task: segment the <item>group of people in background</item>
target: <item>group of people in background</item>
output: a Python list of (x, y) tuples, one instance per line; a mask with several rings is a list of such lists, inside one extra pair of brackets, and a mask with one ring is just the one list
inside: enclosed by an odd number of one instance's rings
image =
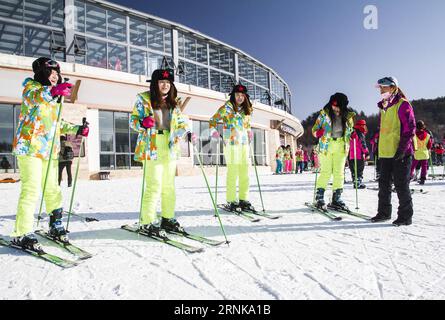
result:
[(276, 159), (276, 167), (275, 174), (281, 174), (302, 173), (309, 170), (309, 163), (314, 170), (318, 168), (318, 158), (314, 149), (311, 152), (311, 156), (309, 156), (307, 149), (300, 145), (298, 147), (294, 155), (290, 145), (285, 146), (281, 145), (276, 151), (275, 157)]

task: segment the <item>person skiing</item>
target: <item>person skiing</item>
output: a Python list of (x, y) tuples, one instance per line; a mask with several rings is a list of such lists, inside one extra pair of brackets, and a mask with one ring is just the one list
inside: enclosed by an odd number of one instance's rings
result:
[(382, 100), (377, 104), (380, 111), (379, 132), (379, 142), (378, 153), (380, 164), (380, 171), (378, 201), (378, 208), (376, 216), (371, 219), (372, 222), (382, 222), (390, 219), (392, 210), (391, 199), (392, 190), (391, 186), (393, 180), (399, 201), (398, 213), (398, 217), (392, 224), (396, 226), (407, 225), (412, 224), (413, 208), (411, 193), (409, 186), (410, 180), (409, 175), (412, 163), (413, 147), (413, 139), (415, 135), (416, 124), (413, 109), (411, 105), (403, 92), (400, 88), (397, 80), (393, 77), (386, 77), (378, 80), (376, 87), (380, 89)]
[(416, 134), (414, 138), (414, 144), (416, 147), (414, 154), (414, 159), (411, 166), (410, 174), (411, 180), (413, 177), (414, 171), (419, 164), (421, 167), (421, 173), (420, 180), (417, 182), (421, 185), (424, 184), (426, 179), (428, 167), (428, 162), (430, 158), (430, 151), (432, 147), (432, 141), (430, 136), (426, 129), (425, 123), (420, 119), (416, 124)]
[(353, 131), (354, 119), (355, 113), (348, 108), (349, 101), (346, 95), (342, 93), (336, 93), (331, 96), (329, 101), (321, 111), (312, 129), (312, 133), (319, 141), (320, 174), (316, 182), (316, 201), (315, 206), (319, 208), (326, 209), (326, 204), (324, 200), (324, 194), (328, 183), (333, 175), (333, 196), (330, 205), (334, 208), (343, 209), (347, 208), (341, 197), (343, 191), (344, 181), (344, 172), (349, 145), (350, 138)]
[[(184, 230), (175, 218), (176, 191), (175, 187), (176, 163), (180, 148), (179, 143), (181, 138), (187, 138), (189, 142), (196, 143), (197, 137), (191, 132), (188, 118), (181, 111), (181, 99), (177, 97), (177, 90), (174, 84), (174, 74), (172, 69), (155, 69), (151, 76), (150, 85), (150, 90), (138, 94), (129, 121), (131, 129), (139, 133), (135, 149), (134, 161), (142, 162), (145, 179), (145, 187), (142, 191), (142, 202), (140, 216), (140, 228), (150, 235), (161, 237), (167, 237), (166, 231), (183, 232)], [(156, 209), (159, 200), (161, 200), (161, 221), (158, 220)]]
[(283, 170), (283, 165), (284, 153), (284, 149), (283, 151), (284, 146), (281, 146), (277, 149), (276, 154), (276, 174), (281, 174)]
[[(217, 111), (209, 120), (210, 134), (213, 139), (219, 139), (221, 136), (217, 129), (218, 122), (223, 122), (224, 154), (227, 166), (226, 185), (227, 185), (226, 196), (227, 203), (223, 206), (230, 211), (256, 211), (249, 201), (249, 176), (250, 154), (250, 144), (253, 139), (253, 132), (251, 128), (251, 118), (253, 110), (249, 95), (247, 91), (247, 87), (241, 84), (233, 85), (229, 100), (222, 106)], [(238, 203), (236, 188), (239, 179), (239, 201)]]
[(357, 188), (362, 189), (366, 188), (366, 186), (363, 182), (363, 174), (365, 165), (365, 161), (369, 154), (369, 151), (367, 147), (366, 140), (367, 128), (365, 120), (358, 120), (354, 127), (354, 131), (351, 136), (349, 154), (349, 168), (351, 172), (352, 180), (355, 188), (355, 161), (357, 164)]
[(319, 163), (318, 154), (315, 147), (312, 150), (311, 154), (312, 168), (312, 172), (314, 173), (319, 171)]
[(59, 157), (59, 172), (58, 183), (60, 186), (62, 178), (63, 170), (65, 168), (66, 168), (68, 180), (68, 187), (72, 187), (72, 173), (71, 169), (74, 156), (72, 145), (68, 140), (67, 142), (67, 136), (63, 134), (60, 138), (61, 142), (61, 145)]
[(284, 160), (285, 168), (284, 172), (287, 174), (291, 173), (292, 167), (292, 153), (291, 146), (289, 145), (287, 145), (284, 150)]
[(309, 170), (308, 169), (309, 156), (307, 150), (307, 149), (304, 148), (303, 151), (303, 160), (304, 164), (303, 169), (305, 171)]
[(63, 242), (69, 242), (68, 237), (62, 222), (62, 195), (58, 180), (58, 159), (60, 147), (60, 134), (79, 134), (87, 137), (89, 130), (88, 126), (70, 124), (62, 120), (58, 124), (58, 117), (61, 106), (58, 102), (59, 97), (70, 96), (72, 84), (66, 82), (62, 83), (59, 64), (55, 61), (45, 57), (40, 57), (32, 63), (34, 78), (26, 78), (23, 84), (21, 111), (19, 117), (16, 134), (13, 141), (13, 154), (17, 156), (18, 166), (20, 171), (21, 189), (18, 204), (15, 226), (12, 236), (12, 243), (23, 248), (39, 251), (41, 247), (33, 232), (33, 217), (41, 186), (46, 183), (44, 198), (46, 211), (50, 217), (49, 222), (49, 235)]
[(299, 145), (297, 149), (295, 154), (296, 160), (296, 166), (297, 164), (296, 170), (296, 172), (297, 174), (299, 169), (300, 173), (303, 173), (304, 165), (304, 152), (302, 146), (303, 145)]

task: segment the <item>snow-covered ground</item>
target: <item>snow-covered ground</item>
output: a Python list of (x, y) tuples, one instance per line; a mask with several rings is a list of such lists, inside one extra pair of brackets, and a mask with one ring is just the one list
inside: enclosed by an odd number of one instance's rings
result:
[[(0, 299), (445, 299), (445, 181), (428, 181), (425, 187), (430, 193), (413, 195), (415, 213), (412, 226), (397, 228), (388, 223), (374, 224), (352, 217), (344, 217), (343, 221), (333, 222), (320, 215), (307, 210), (302, 203), (312, 200), (314, 174), (306, 173), (302, 175), (261, 175), (264, 202), (270, 213), (283, 215), (279, 220), (268, 220), (252, 223), (235, 216), (222, 213), (222, 220), (231, 243), (229, 247), (207, 247), (203, 253), (191, 254), (120, 229), (120, 225), (137, 221), (140, 195), (140, 178), (108, 181), (79, 181), (77, 195), (77, 213), (96, 218), (101, 222), (85, 223), (74, 217), (70, 224), (72, 242), (93, 253), (94, 257), (71, 269), (64, 269), (10, 248), (0, 247)], [(213, 216), (210, 199), (202, 176), (177, 178), (177, 215), (180, 221), (189, 231), (217, 239), (223, 239), (217, 220)], [(20, 184), (1, 184), (0, 235), (8, 236), (13, 228)], [(377, 203), (377, 191), (359, 190), (360, 212), (370, 215), (375, 215)], [(345, 185), (344, 198), (351, 208), (355, 208), (355, 192), (350, 185)], [(254, 175), (251, 175), (251, 200), (259, 209), (260, 201)], [(41, 238), (49, 252), (69, 258), (73, 257)], [(365, 181), (373, 177), (372, 168), (366, 168)], [(69, 204), (69, 190), (64, 187), (65, 205)], [(224, 184), (218, 197), (221, 201), (225, 199)], [(393, 193), (395, 219), (397, 199)], [(194, 241), (183, 240), (189, 244), (199, 245)], [(213, 184), (215, 177), (208, 177)]]

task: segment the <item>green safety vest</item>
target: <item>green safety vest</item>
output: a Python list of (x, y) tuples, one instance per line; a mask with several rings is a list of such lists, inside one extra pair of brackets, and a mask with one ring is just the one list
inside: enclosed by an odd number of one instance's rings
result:
[(425, 139), (426, 140), (420, 140), (417, 136), (416, 134), (415, 139), (415, 140), (417, 144), (417, 149), (415, 152), (414, 156), (415, 160), (428, 160), (429, 158), (429, 151), (427, 147), (428, 143), (430, 139), (430, 135), (428, 133), (427, 136)]
[(390, 107), (386, 111), (382, 109), (380, 112), (381, 119), (380, 120), (380, 137), (379, 141), (378, 150), (379, 158), (393, 158), (395, 155), (399, 146), (400, 141), (400, 137), (401, 123), (398, 114), (399, 109), (402, 104), (406, 100), (401, 98), (397, 104)]

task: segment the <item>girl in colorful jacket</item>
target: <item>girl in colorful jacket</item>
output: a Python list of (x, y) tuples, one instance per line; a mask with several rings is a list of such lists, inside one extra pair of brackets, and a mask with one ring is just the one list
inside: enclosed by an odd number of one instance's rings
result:
[(302, 148), (302, 145), (299, 145), (298, 149), (297, 149), (295, 154), (296, 164), (296, 172), (297, 174), (299, 169), (301, 174), (302, 172), (303, 174), (304, 164), (304, 152)]
[(62, 223), (62, 195), (58, 180), (58, 158), (60, 150), (60, 134), (78, 134), (88, 136), (88, 126), (76, 126), (62, 120), (58, 124), (58, 116), (61, 106), (58, 101), (59, 97), (70, 96), (72, 84), (62, 82), (59, 63), (44, 56), (35, 60), (32, 65), (34, 77), (26, 79), (23, 84), (22, 104), (16, 134), (13, 143), (13, 152), (17, 159), (20, 172), (21, 188), (14, 231), (12, 235), (14, 243), (24, 248), (40, 251), (41, 247), (33, 233), (33, 218), (36, 203), (39, 198), (40, 188), (46, 183), (44, 198), (46, 210), (50, 217), (49, 224), (49, 234), (53, 237), (64, 242), (68, 242), (66, 231)]
[(397, 80), (393, 77), (386, 77), (379, 80), (376, 87), (379, 88), (382, 99), (377, 105), (380, 110), (378, 155), (380, 164), (379, 192), (378, 197), (378, 211), (376, 216), (371, 219), (372, 222), (382, 222), (390, 219), (392, 211), (391, 197), (392, 193), (392, 184), (393, 182), (399, 199), (398, 218), (392, 223), (396, 226), (407, 225), (412, 224), (413, 208), (411, 193), (409, 186), (413, 151), (413, 139), (415, 134), (416, 124), (413, 109), (408, 100), (400, 88)]
[(416, 124), (416, 134), (414, 138), (415, 141), (413, 145), (417, 147), (414, 153), (414, 159), (412, 164), (410, 174), (412, 180), (413, 178), (413, 174), (415, 170), (419, 163), (421, 167), (421, 174), (419, 184), (423, 185), (426, 179), (428, 167), (428, 163), (430, 156), (430, 151), (432, 147), (432, 140), (430, 134), (426, 131), (426, 127), (423, 121), (419, 120)]
[[(227, 187), (226, 196), (227, 204), (225, 204), (226, 209), (232, 211), (240, 210), (255, 211), (249, 200), (249, 176), (250, 154), (250, 144), (253, 139), (253, 133), (251, 127), (251, 117), (253, 110), (246, 86), (239, 84), (234, 86), (230, 95), (230, 100), (220, 107), (216, 113), (210, 118), (209, 123), (210, 132), (213, 139), (219, 139), (220, 133), (216, 130), (218, 122), (223, 122), (224, 154), (227, 166), (227, 178), (226, 176)], [(239, 178), (239, 202), (237, 201), (236, 190), (237, 181)]]
[[(176, 198), (175, 187), (176, 161), (179, 155), (179, 143), (181, 138), (186, 137), (189, 142), (196, 143), (196, 136), (190, 132), (189, 119), (180, 111), (181, 102), (177, 95), (177, 90), (174, 84), (174, 74), (172, 69), (158, 69), (153, 72), (150, 82), (150, 91), (138, 94), (130, 119), (130, 128), (139, 133), (135, 150), (134, 161), (142, 162), (145, 173), (145, 190), (143, 190), (142, 203), (140, 217), (140, 227), (150, 234), (161, 237), (166, 236), (166, 231), (184, 231), (175, 217), (175, 208)], [(161, 200), (161, 222), (157, 218), (156, 209), (159, 199)]]
[(276, 174), (281, 174), (283, 171), (284, 150), (284, 146), (281, 146), (277, 149), (276, 154)]
[(291, 146), (289, 145), (287, 145), (284, 150), (284, 159), (285, 169), (285, 173), (291, 173), (292, 169), (292, 153)]
[(315, 205), (320, 208), (325, 208), (324, 194), (328, 183), (333, 175), (333, 195), (331, 204), (333, 207), (346, 208), (345, 204), (341, 199), (341, 194), (343, 190), (344, 180), (344, 171), (346, 159), (349, 149), (349, 142), (353, 129), (354, 119), (355, 113), (348, 108), (349, 101), (346, 95), (342, 93), (336, 93), (331, 96), (329, 101), (321, 111), (312, 129), (313, 136), (319, 139), (319, 146), (318, 144), (320, 164), (321, 168), (319, 177), (316, 183), (316, 201)]
[(366, 185), (363, 184), (363, 174), (365, 165), (365, 161), (369, 154), (369, 151), (367, 147), (366, 140), (367, 128), (365, 120), (358, 120), (354, 126), (354, 130), (351, 136), (350, 144), (349, 157), (349, 168), (351, 172), (352, 180), (355, 188), (355, 164), (357, 164), (357, 188), (362, 189), (366, 188)]

